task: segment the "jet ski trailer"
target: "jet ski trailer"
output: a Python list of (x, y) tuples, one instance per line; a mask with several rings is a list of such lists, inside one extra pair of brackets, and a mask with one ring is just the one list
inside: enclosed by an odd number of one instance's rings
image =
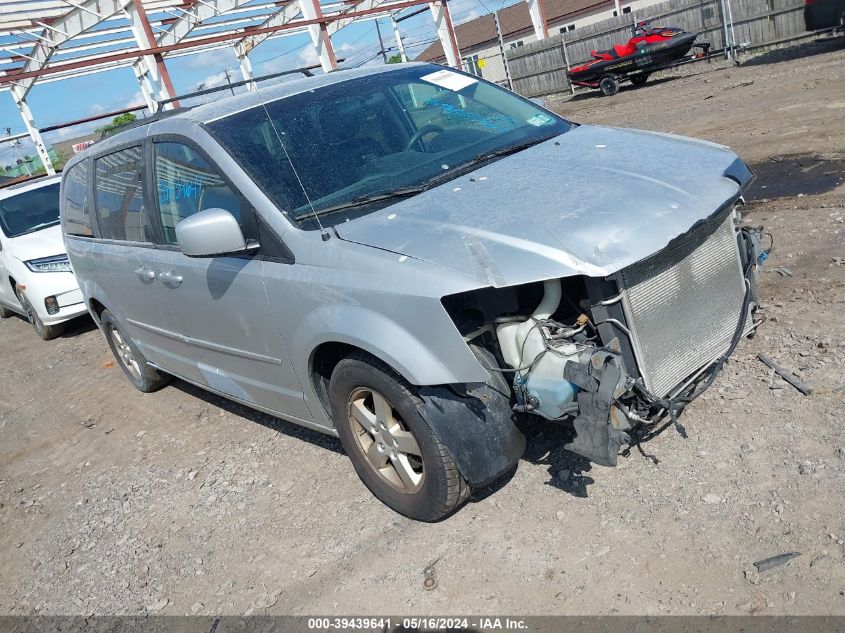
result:
[[(618, 92), (620, 84), (629, 81), (636, 86), (644, 85), (651, 73), (681, 65), (707, 57), (711, 45), (707, 42), (694, 43), (698, 34), (686, 32), (681, 29), (672, 27), (651, 27), (650, 22), (643, 21), (634, 26), (632, 36), (626, 44), (616, 44), (610, 50), (590, 52), (593, 60), (582, 65), (574, 67), (567, 72), (570, 83), (574, 85), (599, 89), (604, 96), (612, 96)], [(703, 51), (692, 56), (688, 56), (689, 51), (695, 47)]]

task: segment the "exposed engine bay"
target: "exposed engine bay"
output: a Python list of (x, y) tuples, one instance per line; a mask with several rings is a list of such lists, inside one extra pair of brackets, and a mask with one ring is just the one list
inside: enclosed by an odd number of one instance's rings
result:
[(710, 386), (742, 337), (755, 331), (752, 315), (756, 307), (756, 269), (769, 256), (762, 227), (743, 227), (738, 211), (731, 207), (696, 225), (659, 252), (604, 279), (581, 276), (547, 280), (515, 287), (490, 288), (444, 297), (443, 304), (468, 344), (485, 349), (499, 364), (487, 370), (503, 374), (512, 388), (513, 411), (539, 416), (549, 421), (571, 423), (576, 436), (564, 447), (602, 465), (615, 466), (621, 447), (636, 444), (673, 423), (683, 434), (678, 418), (684, 408)]

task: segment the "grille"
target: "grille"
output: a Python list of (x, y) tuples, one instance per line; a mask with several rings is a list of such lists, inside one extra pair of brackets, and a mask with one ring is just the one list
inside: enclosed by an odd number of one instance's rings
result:
[(623, 305), (632, 335), (632, 343), (642, 377), (647, 388), (658, 396), (665, 396), (699, 370), (720, 356), (729, 346), (741, 312), (745, 289), (732, 215), (728, 213), (710, 219), (654, 255), (621, 271), (620, 280), (623, 290)]

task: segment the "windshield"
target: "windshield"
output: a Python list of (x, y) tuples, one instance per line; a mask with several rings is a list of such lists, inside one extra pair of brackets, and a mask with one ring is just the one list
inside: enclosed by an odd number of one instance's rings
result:
[(283, 212), (303, 229), (316, 229), (315, 213), (324, 227), (362, 215), (460, 175), (476, 165), (562, 134), (570, 129), (571, 124), (519, 96), (477, 78), (448, 69), (430, 65), (403, 68), (343, 82), (270, 102), (209, 123), (208, 129)]
[(59, 191), (60, 185), (57, 183), (31, 190), (0, 200), (0, 226), (7, 237), (15, 237), (57, 224), (59, 220)]

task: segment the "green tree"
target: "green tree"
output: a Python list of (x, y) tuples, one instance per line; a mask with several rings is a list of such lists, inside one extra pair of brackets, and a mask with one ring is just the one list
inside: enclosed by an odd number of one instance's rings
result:
[(70, 153), (66, 151), (58, 151), (57, 154), (57, 158), (54, 162), (54, 168), (57, 170), (61, 170), (71, 157)]
[(401, 54), (397, 53), (390, 56), (387, 61), (388, 64), (392, 64), (401, 63), (402, 59)]
[(103, 135), (107, 135), (114, 132), (124, 126), (137, 120), (136, 115), (130, 112), (118, 115), (113, 118), (111, 123), (95, 129), (95, 131)]

